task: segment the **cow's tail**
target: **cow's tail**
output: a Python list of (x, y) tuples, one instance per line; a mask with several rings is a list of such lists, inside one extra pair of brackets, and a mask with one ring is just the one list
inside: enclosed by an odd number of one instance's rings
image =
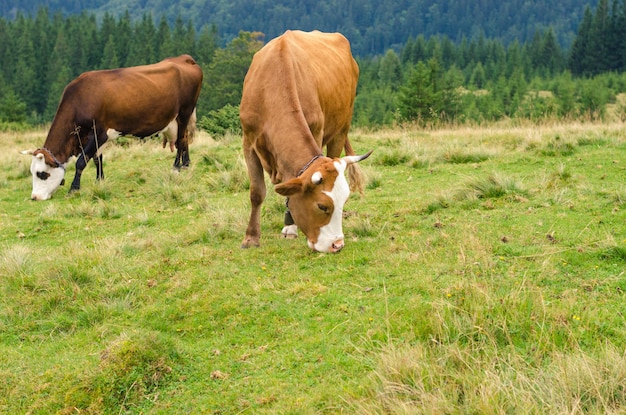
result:
[[(348, 174), (350, 189), (353, 192), (358, 192), (362, 195), (364, 194), (365, 178), (361, 168), (358, 163), (353, 163), (348, 166)], [(347, 156), (351, 156), (355, 155), (355, 153), (347, 136), (344, 146), (345, 153)]]
[(197, 129), (197, 121), (196, 108), (194, 108), (187, 125), (186, 133), (185, 134), (186, 140), (188, 145), (192, 143), (194, 139)]

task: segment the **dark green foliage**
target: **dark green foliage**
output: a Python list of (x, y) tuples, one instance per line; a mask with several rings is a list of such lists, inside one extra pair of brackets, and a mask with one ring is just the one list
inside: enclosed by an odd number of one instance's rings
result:
[(447, 77), (443, 72), (437, 59), (431, 58), (427, 65), (420, 61), (410, 73), (406, 85), (400, 89), (398, 97), (398, 108), (401, 121), (416, 121), (421, 124), (453, 121), (457, 115), (459, 98), (457, 90), (458, 85), (453, 73), (449, 73)]
[(0, 100), (0, 121), (18, 123), (22, 123), (26, 121), (26, 104), (20, 100), (18, 96), (12, 91), (8, 91)]
[[(468, 2), (457, 0), (385, 1), (367, 1), (329, 0), (309, 1), (283, 0), (278, 5), (265, 1), (252, 2), (245, 0), (194, 0), (180, 1), (110, 0), (84, 1), (49, 0), (45, 3), (52, 13), (62, 12), (66, 15), (77, 14), (84, 10), (94, 13), (101, 19), (106, 12), (121, 17), (127, 10), (135, 19), (151, 11), (154, 17), (167, 16), (169, 24), (174, 24), (178, 17), (185, 21), (193, 19), (198, 31), (202, 24), (217, 24), (224, 39), (228, 40), (237, 36), (240, 30), (259, 31), (272, 38), (290, 28), (301, 28), (305, 30), (341, 31), (351, 39), (354, 50), (360, 55), (384, 54), (386, 50), (406, 42), (409, 37), (445, 35), (453, 42), (461, 42), (464, 37), (471, 37), (481, 32), (488, 38), (499, 38), (507, 43), (517, 40), (525, 43), (531, 39), (536, 31), (553, 26), (560, 45), (570, 45), (586, 4), (596, 5), (599, 0), (564, 0), (557, 2), (531, 2), (520, 0)], [(0, 16), (15, 18), (17, 12), (34, 15), (40, 5), (44, 4), (42, 0), (7, 0), (0, 3)]]
[[(539, 25), (537, 17), (529, 18), (524, 30), (511, 27), (518, 40), (510, 42), (498, 21), (487, 19), (487, 7), (472, 7), (449, 0), (424, 7), (383, 2), (373, 5), (366, 2), (348, 7), (341, 0), (331, 9), (325, 1), (313, 4), (285, 3), (280, 14), (261, 5), (247, 5), (241, 13), (234, 2), (230, 15), (225, 15), (218, 0), (201, 6), (193, 2), (150, 12), (137, 2), (128, 1), (122, 11), (105, 1), (88, 4), (49, 2), (50, 10), (36, 7), (37, 2), (21, 2), (19, 6), (32, 13), (34, 17), (18, 13), (0, 22), (0, 120), (34, 124), (52, 121), (65, 84), (87, 70), (122, 67), (152, 63), (169, 56), (188, 53), (195, 57), (206, 75), (198, 104), (198, 119), (216, 135), (222, 134), (219, 129), (232, 129), (239, 123), (230, 121), (230, 108), (220, 113), (221, 107), (239, 105), (243, 80), (253, 55), (265, 42), (277, 35), (276, 28), (289, 23), (293, 28), (293, 14), (310, 15), (302, 29), (341, 30), (350, 40), (361, 70), (353, 120), (355, 125), (364, 127), (389, 126), (399, 122), (417, 122), (423, 125), (450, 123), (494, 121), (509, 118), (540, 120), (558, 117), (600, 119), (606, 116), (607, 103), (616, 103), (612, 114), (626, 120), (626, 107), (616, 100), (619, 93), (626, 92), (626, 41), (626, 2), (599, 0), (596, 9), (553, 4), (548, 8), (533, 9), (533, 16), (547, 16), (557, 11), (569, 10), (569, 25), (580, 23), (577, 35), (567, 34), (563, 24)], [(498, 10), (515, 22), (529, 12), (525, 5), (499, 1), (488, 14)], [(480, 17), (481, 29), (464, 32), (463, 25), (467, 16)], [(263, 32), (238, 31), (231, 35), (227, 23), (235, 17), (239, 27), (262, 28)], [(79, 14), (62, 15), (56, 11), (60, 7), (69, 12), (83, 11)], [(448, 21), (435, 32), (433, 24)], [(86, 12), (82, 7), (96, 7), (98, 11)], [(211, 19), (196, 19), (211, 11)], [(429, 11), (428, 20), (423, 17), (421, 9)], [(247, 25), (253, 15), (256, 23)], [(454, 26), (454, 34), (447, 33)]]
[(201, 118), (198, 122), (198, 127), (206, 131), (214, 138), (220, 138), (229, 133), (237, 135), (241, 135), (241, 126), (239, 116), (239, 107), (228, 104), (218, 110), (211, 110), (208, 115)]
[(243, 80), (255, 52), (262, 47), (263, 43), (260, 39), (263, 35), (259, 33), (240, 32), (239, 36), (231, 41), (225, 48), (216, 49), (211, 64), (203, 66), (204, 74), (203, 88), (205, 92), (197, 105), (205, 111), (217, 110), (226, 105), (239, 105), (241, 98), (241, 93), (243, 85)]

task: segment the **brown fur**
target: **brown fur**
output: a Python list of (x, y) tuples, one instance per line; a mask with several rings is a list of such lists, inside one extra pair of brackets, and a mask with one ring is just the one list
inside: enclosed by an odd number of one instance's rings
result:
[[(297, 176), (313, 158), (322, 154), (322, 148), (326, 146), (326, 155), (331, 158), (339, 158), (344, 148), (347, 156), (354, 154), (347, 137), (352, 117), (359, 72), (358, 66), (351, 53), (348, 40), (339, 33), (288, 31), (264, 46), (254, 57), (244, 82), (240, 113), (243, 132), (243, 148), (250, 179), (250, 198), (252, 206), (250, 219), (242, 247), (259, 245), (260, 229), (260, 207), (265, 197), (266, 191), (263, 174), (264, 169), (274, 184), (282, 183)], [(362, 192), (363, 180), (359, 170), (351, 166), (349, 176), (355, 189)], [(294, 217), (305, 218), (309, 216), (307, 212), (297, 212)]]

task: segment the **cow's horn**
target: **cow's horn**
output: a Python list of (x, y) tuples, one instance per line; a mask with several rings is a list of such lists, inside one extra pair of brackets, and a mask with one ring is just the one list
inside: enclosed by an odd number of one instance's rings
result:
[(348, 165), (354, 163), (359, 162), (367, 158), (372, 154), (373, 150), (371, 150), (365, 154), (362, 155), (346, 156), (342, 158), (346, 161), (347, 166)]
[(18, 152), (21, 154), (26, 155), (33, 155), (33, 154), (35, 150), (23, 150)]

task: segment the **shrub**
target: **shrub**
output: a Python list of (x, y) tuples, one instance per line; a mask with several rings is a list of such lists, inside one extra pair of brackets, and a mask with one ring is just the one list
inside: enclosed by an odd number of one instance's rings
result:
[(214, 138), (222, 138), (229, 132), (236, 135), (241, 134), (241, 128), (239, 116), (239, 107), (228, 104), (218, 110), (214, 110), (209, 112), (208, 116), (203, 116), (198, 123), (198, 127), (208, 133)]

